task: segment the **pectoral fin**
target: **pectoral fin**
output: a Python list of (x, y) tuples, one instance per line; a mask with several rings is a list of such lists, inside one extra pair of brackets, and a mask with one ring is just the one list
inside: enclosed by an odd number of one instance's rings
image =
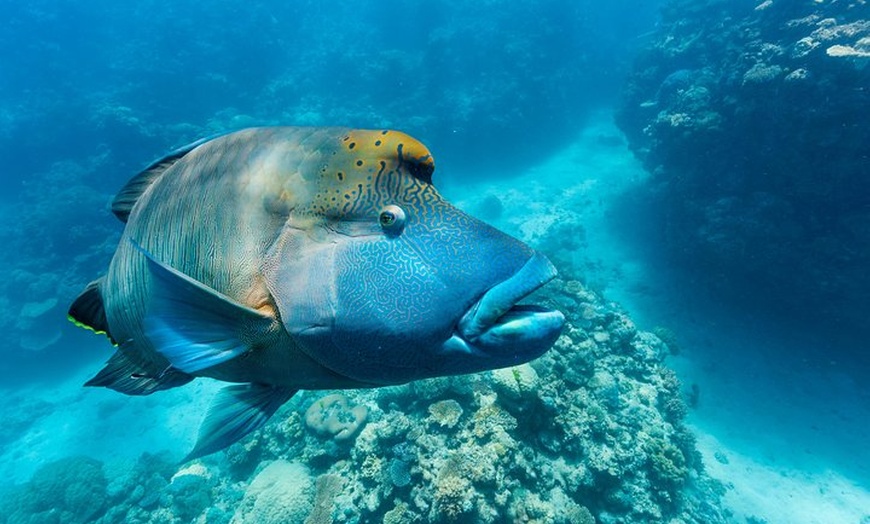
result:
[(227, 447), (263, 426), (276, 410), (295, 394), (298, 390), (251, 383), (229, 386), (222, 389), (214, 399), (200, 428), (198, 438), (194, 448), (181, 462), (186, 462), (215, 452)]
[(172, 268), (158, 261), (145, 249), (133, 242), (136, 247), (146, 258), (153, 285), (148, 312), (143, 320), (143, 327), (146, 335), (159, 353), (166, 357), (174, 367), (186, 373), (193, 373), (226, 362), (248, 351), (254, 343), (262, 342), (273, 332), (276, 320), (272, 317), (245, 306)]

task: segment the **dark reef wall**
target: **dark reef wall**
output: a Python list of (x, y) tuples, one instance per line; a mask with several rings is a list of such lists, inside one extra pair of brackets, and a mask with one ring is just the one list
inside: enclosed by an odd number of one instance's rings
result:
[(866, 312), (870, 306), (870, 153), (870, 5), (864, 0), (672, 1), (665, 6), (661, 26), (637, 60), (616, 119), (649, 172), (667, 253), (694, 270), (716, 290), (798, 311), (843, 326), (867, 326)]

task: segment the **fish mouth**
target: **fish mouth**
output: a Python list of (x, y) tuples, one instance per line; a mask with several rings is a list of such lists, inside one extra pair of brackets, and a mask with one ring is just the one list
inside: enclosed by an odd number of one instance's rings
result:
[(530, 304), (517, 303), (554, 278), (558, 272), (547, 258), (536, 252), (532, 257), (511, 277), (491, 288), (476, 302), (469, 309), (459, 321), (454, 335), (446, 345), (461, 352), (505, 359), (500, 365), (512, 365), (528, 361), (539, 356), (552, 346), (564, 326), (565, 318), (561, 312)]

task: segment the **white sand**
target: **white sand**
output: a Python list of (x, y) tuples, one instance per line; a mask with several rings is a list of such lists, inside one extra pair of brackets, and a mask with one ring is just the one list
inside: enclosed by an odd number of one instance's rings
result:
[[(747, 518), (753, 517), (769, 524), (792, 524), (796, 523), (815, 524), (865, 524), (870, 521), (870, 492), (836, 471), (828, 470), (807, 471), (793, 467), (786, 462), (779, 465), (767, 463), (754, 454), (742, 454), (724, 445), (713, 435), (695, 426), (699, 447), (710, 475), (727, 483), (729, 488), (725, 497), (725, 503), (734, 514), (735, 522), (745, 522)], [(716, 458), (716, 454), (724, 458), (725, 464)]]

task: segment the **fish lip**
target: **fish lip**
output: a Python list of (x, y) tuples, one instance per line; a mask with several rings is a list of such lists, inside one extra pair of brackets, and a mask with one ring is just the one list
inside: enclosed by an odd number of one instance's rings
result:
[(559, 331), (564, 318), (561, 313), (538, 306), (517, 304), (523, 299), (553, 279), (557, 274), (556, 269), (546, 257), (536, 252), (532, 256), (515, 274), (486, 291), (468, 310), (459, 321), (455, 333), (468, 343), (475, 343), (490, 330), (504, 324), (504, 320), (514, 320), (519, 316), (525, 317), (529, 320), (548, 320), (552, 324), (558, 324)]

